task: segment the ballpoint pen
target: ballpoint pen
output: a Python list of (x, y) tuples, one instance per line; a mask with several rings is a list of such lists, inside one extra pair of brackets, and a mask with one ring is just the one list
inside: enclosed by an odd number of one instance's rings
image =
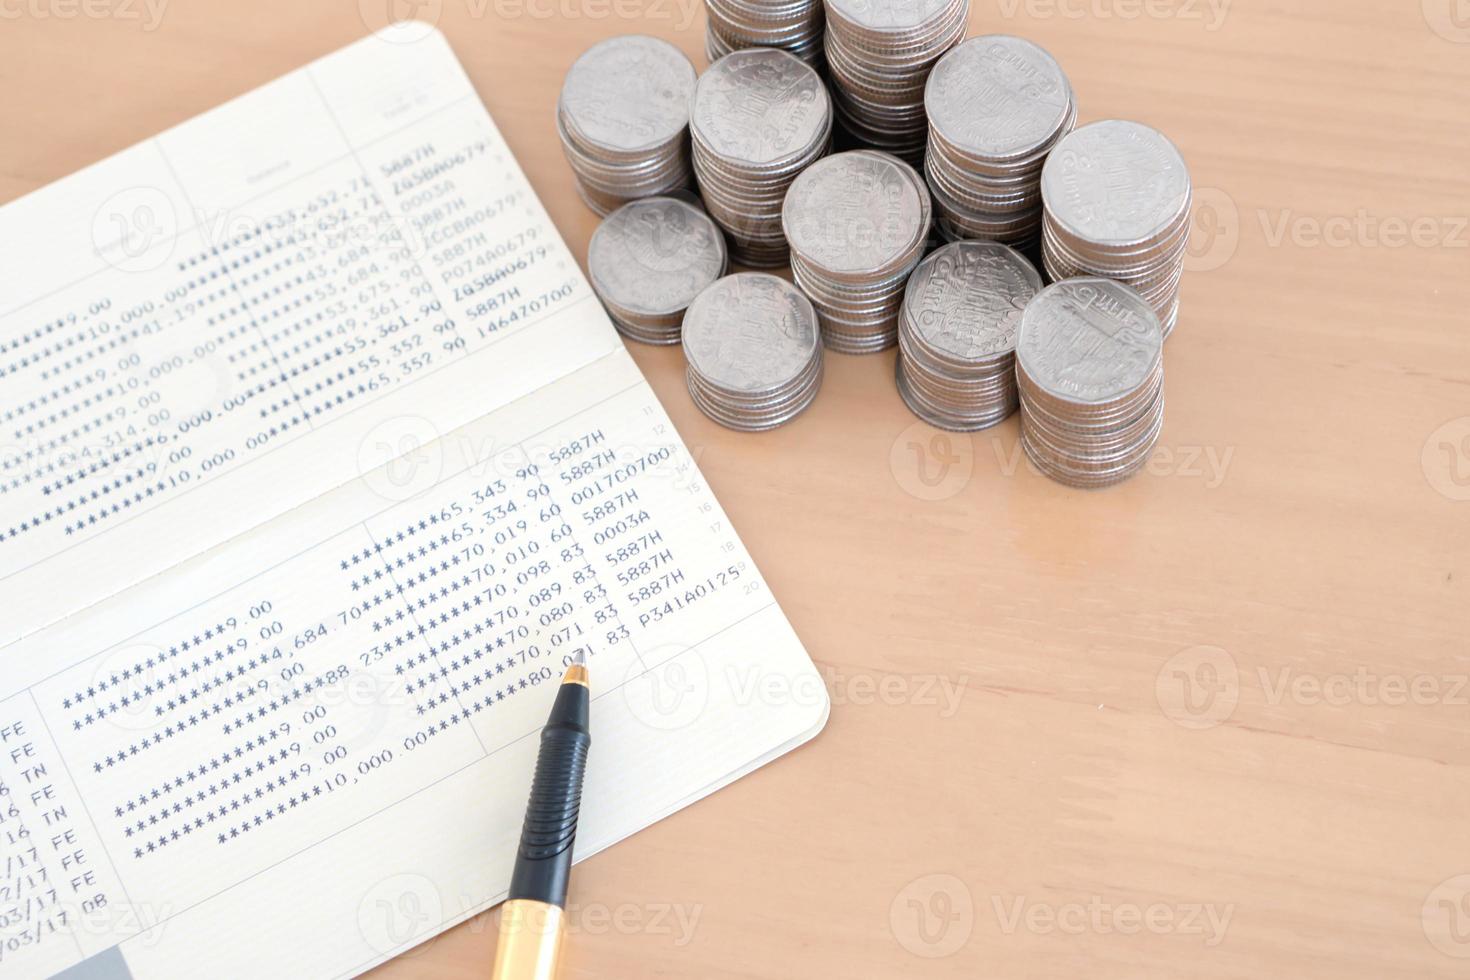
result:
[(499, 938), (492, 974), (493, 980), (554, 980), (565, 928), (564, 911), (590, 736), (590, 693), (585, 658), (580, 651), (566, 670), (542, 735), (531, 791), (506, 903), (502, 905)]

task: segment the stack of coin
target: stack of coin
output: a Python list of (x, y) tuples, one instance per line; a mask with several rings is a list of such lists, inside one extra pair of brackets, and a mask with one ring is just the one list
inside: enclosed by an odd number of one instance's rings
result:
[(1022, 317), (1016, 359), (1022, 414), (1022, 443), (1033, 464), (1053, 479), (1073, 487), (1096, 488), (1123, 481), (1146, 465), (1162, 427), (1164, 411), (1163, 335), (1156, 312), (1134, 290), (1113, 280), (1087, 277), (1061, 281), (1045, 289), (1028, 305)]
[(966, 241), (946, 245), (923, 259), (908, 282), (899, 323), (900, 354), (896, 367), (899, 392), (916, 415), (938, 428), (954, 431), (977, 431), (997, 424), (1016, 410), (1015, 349), (1022, 312), (1042, 288), (1041, 276), (1027, 259), (1016, 251), (999, 243)]
[(557, 124), (564, 151), (586, 204), (603, 216), (630, 200), (661, 195), (689, 185), (691, 170), (688, 143), (689, 100), (697, 75), (689, 59), (670, 43), (640, 34), (610, 38), (589, 48), (569, 69), (558, 101)]
[(694, 403), (711, 419), (730, 428), (747, 431), (769, 430), (792, 420), (814, 401), (822, 380), (822, 354), (816, 315), (811, 303), (790, 283), (767, 273), (743, 273), (722, 278), (704, 290), (689, 307), (683, 323), (683, 345), (688, 364), (687, 385)]
[(773, 267), (786, 264), (788, 250), (781, 226), (781, 206), (790, 185), (807, 166), (827, 153), (831, 139), (832, 107), (825, 86), (812, 68), (783, 49), (752, 48), (728, 54), (712, 64), (695, 85), (690, 115), (694, 168), (707, 211), (729, 233), (732, 260), (750, 267)]
[(815, 67), (819, 66), (823, 58), (822, 41), (824, 20), (821, 0), (705, 0), (707, 11), (706, 55), (712, 63), (732, 51), (753, 47), (778, 47), (788, 51)]
[(628, 203), (605, 219), (593, 234), (587, 251), (590, 282), (619, 331), (632, 339), (651, 344), (678, 344), (685, 310), (698, 294), (725, 274), (727, 265), (726, 247), (721, 232), (701, 209), (682, 200), (657, 196)]
[(1045, 50), (1028, 41), (1002, 34), (968, 39), (941, 58), (930, 74), (924, 94), (929, 124), (926, 174), (935, 202), (938, 224), (946, 238), (994, 240), (1027, 248), (1040, 239), (1042, 220), (1040, 182), (1043, 165), (1052, 148), (1074, 127), (1078, 112), (1072, 87), (1058, 64)]
[(921, 258), (927, 244), (932, 215), (931, 199), (922, 179), (909, 165), (886, 153), (862, 149), (833, 155), (813, 165), (794, 182), (783, 206), (782, 223), (791, 247), (791, 265), (795, 280), (819, 310), (824, 344), (842, 353), (869, 353), (890, 347), (896, 342), (898, 315), (908, 277)]
[(1156, 310), (1166, 339), (1178, 322), (1180, 289), (1190, 224), (1191, 182), (1187, 167), (1175, 146), (1159, 132), (1135, 122), (1109, 120), (1081, 127), (1060, 141), (1047, 160), (1041, 177), (1044, 206), (1043, 255), (1047, 273), (1054, 281), (1080, 275), (1104, 276), (1131, 285)]
[(924, 149), (926, 126), (924, 88), (930, 69), (941, 56), (964, 37), (970, 0), (826, 0), (827, 25), (825, 51), (834, 87), (834, 97), (842, 127), (862, 144), (889, 151), (917, 163)]

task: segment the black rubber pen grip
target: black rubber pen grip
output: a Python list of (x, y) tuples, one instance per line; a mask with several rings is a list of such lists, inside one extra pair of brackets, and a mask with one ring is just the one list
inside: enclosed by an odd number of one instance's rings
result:
[(580, 807), (582, 788), (591, 737), (585, 730), (552, 725), (543, 730), (534, 778), (509, 892), (509, 899), (530, 899), (564, 907)]

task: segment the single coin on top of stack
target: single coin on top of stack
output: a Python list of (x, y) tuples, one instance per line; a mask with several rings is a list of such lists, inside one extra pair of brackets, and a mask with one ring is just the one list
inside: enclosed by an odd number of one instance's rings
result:
[(893, 346), (897, 338), (897, 321), (907, 279), (926, 249), (933, 211), (928, 190), (916, 171), (898, 158), (876, 151), (860, 150), (832, 155), (811, 166), (793, 183), (783, 206), (782, 223), (791, 248), (791, 266), (795, 280), (820, 311), (823, 343), (841, 353), (871, 353)]
[(1157, 312), (1166, 339), (1178, 322), (1180, 287), (1188, 244), (1192, 187), (1189, 172), (1177, 148), (1159, 132), (1136, 122), (1109, 120), (1080, 127), (1061, 140), (1049, 156), (1041, 177), (1044, 205), (1043, 256), (1047, 273), (1054, 281), (1076, 276), (1103, 276), (1132, 286)]
[(1163, 335), (1155, 311), (1132, 288), (1108, 279), (1085, 277), (1056, 282), (1033, 299), (1022, 316), (1016, 359), (1022, 418), (1022, 445), (1035, 466), (1055, 480), (1079, 488), (1099, 488), (1125, 480), (1147, 464), (1162, 428), (1164, 413)]
[(948, 244), (925, 257), (908, 281), (899, 326), (900, 355), (896, 368), (899, 392), (914, 413), (934, 426), (953, 431), (976, 431), (998, 424), (1016, 410), (1015, 351), (1022, 312), (1043, 287), (1041, 275), (1024, 256), (997, 242), (967, 241)]
[(607, 217), (592, 235), (587, 255), (590, 282), (619, 331), (632, 339), (651, 344), (678, 344), (684, 312), (698, 294), (726, 273), (727, 257), (723, 236), (710, 218), (699, 208), (678, 198), (658, 197), (630, 202)]
[(949, 51), (933, 68), (924, 93), (930, 129), (925, 170), (935, 201), (938, 226), (946, 238), (992, 240), (1027, 248), (1040, 239), (1042, 222), (1041, 172), (1050, 150), (1076, 125), (1077, 107), (1071, 84), (1053, 57), (1032, 42), (1004, 34), (972, 38)]
[(694, 168), (707, 211), (729, 235), (732, 260), (748, 266), (771, 267), (785, 265), (789, 253), (781, 225), (781, 206), (789, 186), (804, 169), (829, 151), (833, 110), (825, 86), (811, 67), (782, 49), (751, 48), (728, 54), (712, 64), (695, 85), (690, 116)]
[(567, 72), (558, 103), (557, 124), (565, 155), (576, 177), (578, 191), (591, 209), (604, 216), (631, 199), (662, 195), (688, 186), (692, 172), (688, 144), (689, 101), (697, 75), (688, 58), (669, 42), (641, 35), (624, 35), (600, 42), (583, 53)]
[(965, 36), (970, 0), (826, 0), (826, 56), (834, 87), (833, 95), (842, 127), (862, 144), (894, 153), (917, 164), (924, 149), (926, 127), (924, 88), (930, 70), (938, 59)]
[(812, 403), (821, 385), (823, 354), (816, 315), (811, 303), (792, 284), (767, 273), (743, 273), (724, 277), (705, 289), (690, 306), (683, 321), (683, 346), (688, 364), (687, 383), (692, 400), (711, 419), (734, 430), (753, 431), (769, 430), (792, 420)]
[(711, 63), (733, 51), (751, 47), (777, 47), (788, 51), (815, 67), (819, 67), (823, 59), (822, 40), (824, 22), (822, 0), (705, 0), (707, 12), (706, 54)]

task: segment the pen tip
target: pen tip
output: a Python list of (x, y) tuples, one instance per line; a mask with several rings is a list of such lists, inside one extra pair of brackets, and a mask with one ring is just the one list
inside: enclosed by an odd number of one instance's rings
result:
[(586, 665), (585, 651), (579, 649), (574, 655), (572, 661), (572, 666)]

